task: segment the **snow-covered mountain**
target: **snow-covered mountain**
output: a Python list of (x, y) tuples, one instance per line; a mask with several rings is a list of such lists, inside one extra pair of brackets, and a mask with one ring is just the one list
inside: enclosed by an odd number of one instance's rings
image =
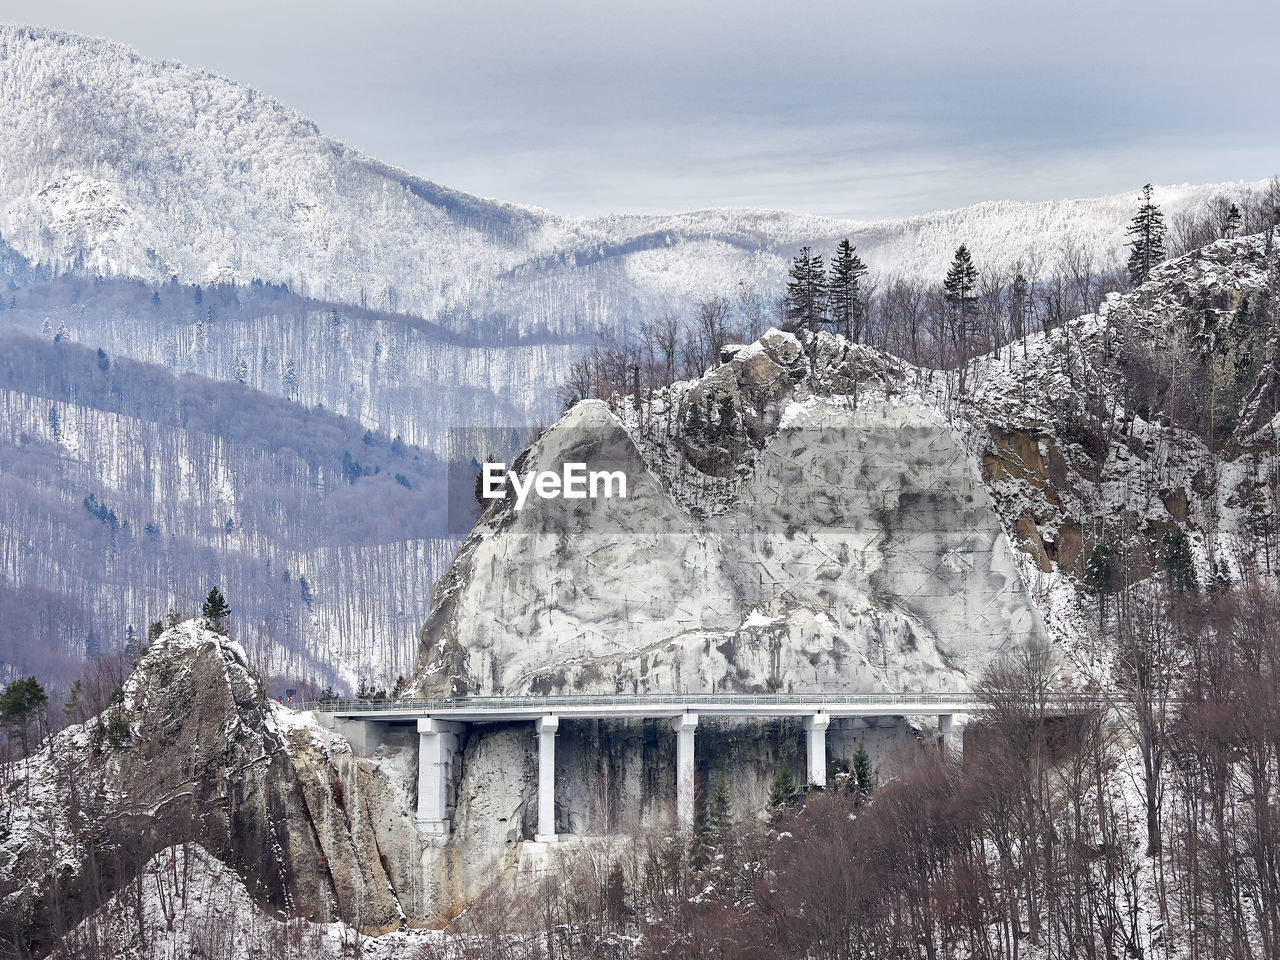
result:
[[(388, 166), (321, 134), (313, 123), (270, 97), (225, 78), (174, 63), (148, 60), (115, 42), (7, 25), (0, 36), (0, 235), (31, 260), (60, 267), (81, 264), (91, 272), (194, 283), (267, 280), (313, 297), (445, 320), (457, 329), (501, 331), (579, 330), (687, 307), (690, 298), (777, 290), (789, 257), (804, 243), (823, 250), (848, 235), (875, 273), (940, 278), (957, 243), (965, 241), (981, 263), (1002, 269), (1020, 258), (1052, 263), (1070, 246), (1084, 244), (1098, 270), (1115, 265), (1134, 200), (1130, 195), (1028, 204), (990, 203), (898, 221), (858, 222), (766, 211), (709, 210), (662, 217), (621, 216), (583, 220), (470, 196)], [(1162, 187), (1156, 196), (1171, 217), (1220, 193), (1239, 196), (1248, 185)]]

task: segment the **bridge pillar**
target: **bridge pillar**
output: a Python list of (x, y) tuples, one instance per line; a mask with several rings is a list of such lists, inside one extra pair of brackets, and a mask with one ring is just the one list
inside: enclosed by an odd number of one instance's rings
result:
[(536, 719), (535, 724), (539, 742), (538, 777), (538, 821), (535, 842), (548, 843), (557, 841), (555, 818), (555, 739), (559, 724), (559, 717), (550, 715)]
[(810, 787), (825, 788), (827, 777), (826, 731), (830, 723), (830, 715), (823, 711), (804, 718), (804, 727), (806, 731), (807, 781)]
[(672, 724), (676, 734), (676, 821), (678, 830), (684, 832), (693, 830), (695, 815), (695, 789), (694, 738), (698, 720), (698, 714), (686, 713), (673, 718)]
[(939, 736), (940, 744), (945, 756), (951, 759), (961, 760), (963, 752), (963, 730), (968, 717), (961, 714), (943, 714), (938, 717)]
[(445, 835), (449, 834), (449, 817), (448, 792), (451, 778), (452, 762), (458, 746), (458, 735), (464, 729), (462, 724), (421, 717), (416, 723), (419, 735), (418, 798), (416, 821), (419, 829), (425, 833)]

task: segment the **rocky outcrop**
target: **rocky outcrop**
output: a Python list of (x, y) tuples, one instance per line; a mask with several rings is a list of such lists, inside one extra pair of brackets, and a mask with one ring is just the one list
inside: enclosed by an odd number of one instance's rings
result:
[(827, 336), (807, 344), (775, 331), (698, 380), (663, 392), (640, 407), (586, 402), (571, 409), (519, 461), (523, 476), (577, 462), (627, 475), (627, 498), (568, 500), (530, 497), (519, 510), (510, 497), (487, 512), (438, 586), (422, 639), (418, 689), (429, 694), (939, 690), (963, 687), (1000, 653), (1043, 632), (980, 474), (948, 424), (926, 403), (901, 397), (902, 367), (876, 353)]
[(1101, 548), (1121, 558), (1128, 581), (1162, 570), (1164, 545), (1176, 530), (1186, 534), (1199, 576), (1239, 576), (1243, 566), (1271, 560), (1238, 553), (1280, 517), (1274, 436), (1280, 424), (1280, 345), (1275, 334), (1280, 265), (1262, 236), (1224, 240), (1158, 267), (1139, 290), (1108, 296), (1101, 310), (970, 362), (963, 395), (954, 374), (919, 369), (837, 336), (769, 332), (756, 344), (728, 347), (704, 376), (645, 396), (586, 402), (573, 408), (523, 455), (522, 471), (545, 470), (607, 450), (600, 462), (626, 472), (632, 485), (627, 501), (498, 503), (476, 527), (439, 583), (420, 639), (416, 689), (428, 694), (923, 689), (964, 686), (1005, 648), (1044, 633), (1044, 615), (1060, 639), (1078, 632), (1090, 558)]
[(0, 914), (6, 939), (37, 949), (128, 881), (155, 851), (193, 839), (231, 866), (258, 897), (289, 912), (314, 919), (341, 919), (368, 932), (389, 929), (423, 908), (406, 782), (353, 755), (347, 743), (265, 697), (240, 648), (196, 619), (164, 632), (149, 648), (110, 709), (86, 723), (66, 729), (30, 759), (5, 787), (5, 822), (0, 834)]

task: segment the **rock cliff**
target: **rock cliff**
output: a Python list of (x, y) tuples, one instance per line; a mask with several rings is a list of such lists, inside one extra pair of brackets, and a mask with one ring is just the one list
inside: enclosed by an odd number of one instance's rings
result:
[[(976, 464), (938, 411), (899, 389), (903, 370), (877, 354), (824, 337), (812, 359), (793, 336), (773, 331), (698, 381), (669, 388), (639, 407), (591, 401), (578, 404), (531, 446), (519, 464), (522, 472), (560, 471), (566, 462), (626, 473), (628, 497), (570, 501), (530, 496), (519, 510), (510, 496), (489, 509), (441, 582), (422, 639), (418, 689), (433, 694), (938, 690), (961, 688), (999, 653), (1043, 632)], [(829, 391), (807, 373), (811, 362), (824, 366), (823, 380), (861, 380), (861, 397)]]
[(346, 742), (264, 697), (241, 648), (196, 619), (166, 631), (149, 648), (110, 709), (84, 724), (67, 728), (27, 761), (5, 786), (3, 826), (0, 830), (0, 915), (6, 940), (38, 949), (129, 881), (153, 854), (174, 844), (195, 840), (233, 868), (258, 897), (291, 913), (318, 920), (341, 919), (361, 929), (377, 931), (400, 925), (406, 913), (424, 912), (412, 817), (412, 785), (408, 775), (392, 777), (372, 762), (355, 757)]

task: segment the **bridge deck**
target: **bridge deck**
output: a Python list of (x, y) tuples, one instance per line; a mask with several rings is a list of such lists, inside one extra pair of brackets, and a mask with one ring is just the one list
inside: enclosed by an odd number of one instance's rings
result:
[[(803, 717), (823, 713), (833, 717), (968, 714), (987, 712), (990, 707), (976, 695), (965, 693), (901, 693), (897, 694), (783, 694), (743, 695), (726, 694), (481, 697), (373, 701), (351, 700), (299, 703), (297, 709), (313, 710), (340, 718), (404, 722), (426, 717), (464, 722), (493, 722), (529, 720), (554, 714), (565, 719), (672, 718), (686, 713), (725, 717)], [(1081, 694), (1055, 694), (1044, 704), (1055, 712), (1098, 707), (1098, 697)]]

